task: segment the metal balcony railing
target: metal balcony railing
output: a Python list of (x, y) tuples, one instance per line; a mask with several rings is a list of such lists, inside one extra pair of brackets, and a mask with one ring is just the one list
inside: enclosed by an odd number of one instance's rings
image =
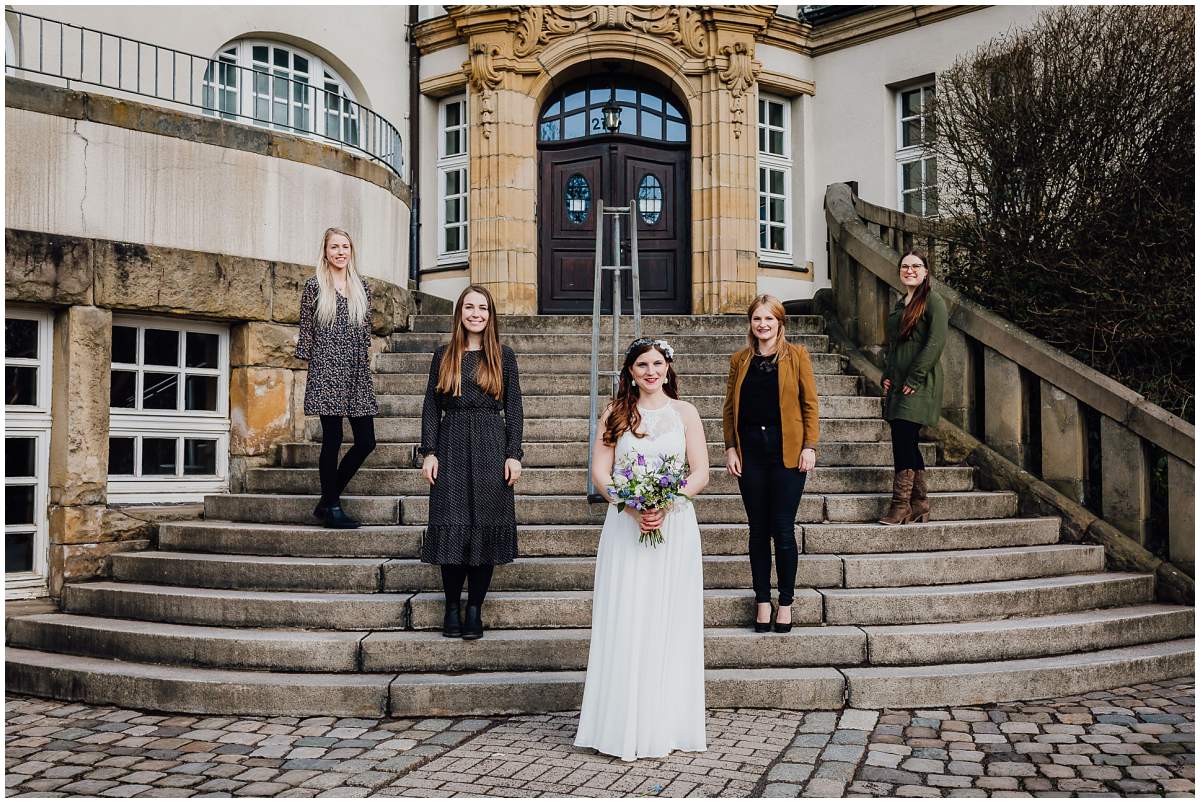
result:
[(69, 23), (6, 9), (5, 74), (17, 77), (32, 77), (70, 88), (75, 83), (99, 88), (113, 94), (147, 97), (168, 108), (198, 110), (206, 115), (312, 138), (355, 152), (383, 165), (403, 179), (404, 171), (402, 140), (395, 126), (377, 113), (343, 95), (340, 85), (319, 74), (311, 77), (318, 82), (282, 75), (265, 65), (261, 69), (235, 64), (231, 56), (205, 57)]

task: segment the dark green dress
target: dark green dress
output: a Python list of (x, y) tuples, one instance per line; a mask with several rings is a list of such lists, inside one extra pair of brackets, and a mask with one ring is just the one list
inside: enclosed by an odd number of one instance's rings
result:
[[(926, 310), (907, 339), (900, 340), (900, 324), (905, 306), (903, 297), (899, 300), (887, 319), (886, 328), (887, 348), (883, 373), (883, 378), (891, 380), (891, 390), (884, 396), (884, 418), (889, 421), (899, 419), (933, 427), (941, 416), (943, 389), (943, 372), (939, 360), (946, 341), (948, 322), (947, 306), (937, 293), (931, 291), (927, 299)], [(901, 390), (905, 384), (914, 389), (915, 393), (905, 396)]]

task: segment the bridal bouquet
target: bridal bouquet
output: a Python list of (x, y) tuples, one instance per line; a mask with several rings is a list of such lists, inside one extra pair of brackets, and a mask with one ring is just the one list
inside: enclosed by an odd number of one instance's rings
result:
[[(681, 490), (686, 486), (684, 461), (676, 456), (660, 455), (655, 466), (651, 467), (646, 457), (639, 452), (620, 459), (614, 468), (612, 484), (607, 489), (610, 497), (616, 498), (618, 511), (622, 513), (627, 505), (641, 511), (666, 509), (677, 499), (689, 499)], [(656, 529), (641, 534), (639, 542), (655, 547), (664, 541), (661, 529)]]

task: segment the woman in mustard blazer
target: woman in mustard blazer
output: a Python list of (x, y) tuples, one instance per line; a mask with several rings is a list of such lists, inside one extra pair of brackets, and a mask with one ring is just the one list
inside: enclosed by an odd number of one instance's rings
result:
[(780, 606), (774, 620), (774, 632), (790, 632), (798, 549), (793, 530), (808, 471), (814, 467), (819, 434), (817, 390), (810, 358), (804, 346), (789, 343), (785, 337), (786, 313), (778, 298), (762, 294), (749, 305), (748, 347), (732, 356), (723, 409), (723, 421), (727, 471), (737, 478), (749, 525), (749, 551), (756, 602), (756, 633), (772, 630), (771, 589), (771, 544), (773, 540)]

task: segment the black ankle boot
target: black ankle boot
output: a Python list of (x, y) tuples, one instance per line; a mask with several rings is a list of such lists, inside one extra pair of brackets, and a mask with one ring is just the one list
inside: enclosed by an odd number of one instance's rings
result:
[(324, 525), (327, 528), (338, 529), (355, 529), (360, 527), (361, 523), (347, 515), (339, 504), (332, 504), (326, 508), (324, 519)]
[(313, 510), (313, 517), (320, 522), (324, 522), (328, 510), (328, 506), (323, 497), (318, 502), (316, 506)]
[(458, 638), (463, 635), (459, 606), (459, 602), (446, 602), (442, 635), (446, 637)]
[(481, 607), (468, 604), (466, 608), (465, 617), (462, 627), (462, 638), (465, 640), (473, 640), (481, 638), (484, 632), (484, 627), (481, 618)]

